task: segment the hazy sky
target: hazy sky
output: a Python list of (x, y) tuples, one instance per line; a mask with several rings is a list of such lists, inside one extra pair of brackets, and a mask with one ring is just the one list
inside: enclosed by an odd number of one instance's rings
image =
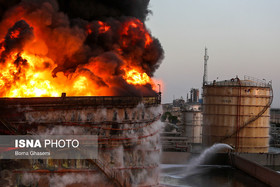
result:
[(202, 89), (204, 47), (207, 46), (209, 55), (208, 68), (208, 80), (221, 80), (230, 79), (237, 76), (242, 79), (247, 75), (261, 79), (272, 80), (274, 95), (273, 107), (280, 107), (280, 31), (280, 0), (151, 0), (150, 4), (150, 8), (153, 12), (146, 23), (152, 34), (160, 40), (165, 52), (165, 58), (156, 73), (156, 78), (162, 79), (164, 83), (163, 98), (163, 103), (171, 102), (174, 95), (176, 99), (183, 96), (185, 100), (187, 92), (193, 87)]

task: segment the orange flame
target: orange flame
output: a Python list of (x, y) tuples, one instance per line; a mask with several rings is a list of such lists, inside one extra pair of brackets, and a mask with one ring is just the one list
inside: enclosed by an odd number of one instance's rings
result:
[[(145, 47), (149, 46), (152, 42), (153, 41), (151, 36), (150, 35), (146, 30), (143, 23), (139, 20), (137, 19), (133, 19), (129, 21), (125, 23), (124, 22), (124, 26), (122, 31), (122, 35), (124, 36), (132, 35), (132, 36), (134, 39), (134, 41), (141, 40), (143, 39), (141, 38), (145, 38)], [(129, 45), (125, 39), (125, 37), (123, 39), (123, 46), (128, 47)], [(144, 33), (144, 37), (140, 34), (143, 33)]]
[[(11, 97), (19, 97), (23, 96), (28, 97), (53, 96), (51, 97), (59, 96), (61, 93), (52, 85), (50, 81), (51, 77), (49, 69), (41, 69), (40, 71), (36, 71), (36, 69), (40, 69), (40, 66), (44, 65), (44, 60), (45, 59), (23, 53), (21, 57), (27, 60), (27, 65), (25, 65), (25, 68), (19, 68), (12, 62), (17, 58), (17, 54), (13, 54), (11, 59), (9, 59), (4, 66), (0, 66), (2, 70), (0, 74), (0, 90), (6, 90), (9, 84), (9, 90), (2, 96)], [(18, 79), (16, 76), (20, 72), (24, 72), (25, 76)]]
[(99, 33), (103, 33), (107, 32), (110, 28), (110, 26), (109, 26), (105, 23), (101, 21), (98, 21), (99, 26), (100, 25), (99, 29)]
[(91, 34), (92, 32), (92, 31), (89, 25), (88, 26), (87, 24), (86, 29), (87, 34)]
[(145, 85), (149, 83), (151, 84), (152, 82), (151, 78), (145, 73), (141, 73), (135, 69), (131, 69), (129, 70), (124, 70), (126, 71), (126, 75), (125, 73), (124, 78), (127, 82), (127, 83), (135, 85)]
[(145, 35), (146, 40), (145, 43), (145, 47), (146, 47), (152, 43), (152, 39), (150, 35), (147, 33)]
[(10, 34), (10, 37), (11, 39), (18, 38), (18, 37), (20, 33), (20, 31), (18, 30), (14, 30), (16, 31), (12, 31)]
[[(153, 42), (151, 35), (149, 34), (140, 20), (134, 19), (123, 23), (120, 33), (120, 46), (115, 46), (114, 51), (123, 62), (120, 68), (112, 63), (115, 69), (111, 70), (108, 63), (98, 60), (83, 65), (79, 65), (74, 71), (57, 73), (55, 78), (51, 73), (59, 65), (56, 61), (61, 60), (60, 53), (66, 56), (68, 55), (64, 50), (71, 54), (79, 49), (77, 46), (81, 45), (79, 40), (71, 35), (65, 42), (64, 46), (69, 46), (69, 48), (63, 48), (57, 51), (57, 56), (49, 55), (49, 51), (53, 49), (48, 45), (46, 39), (48, 35), (45, 36), (44, 30), (38, 25), (36, 21), (29, 20), (25, 18), (30, 26), (34, 27), (34, 34), (35, 38), (29, 43), (24, 45), (23, 51), (12, 51), (7, 57), (4, 62), (0, 63), (0, 97), (59, 97), (61, 93), (66, 92), (68, 96), (82, 96), (115, 95), (111, 88), (120, 86), (116, 82), (110, 81), (117, 68), (124, 72), (121, 76), (128, 84), (140, 87), (149, 84), (155, 89), (155, 85), (153, 81), (148, 75), (142, 67), (136, 67), (134, 63), (129, 62), (130, 57), (122, 56), (122, 44), (128, 47), (133, 46), (134, 42), (142, 42), (145, 48)], [(103, 33), (108, 32), (111, 28), (107, 23), (98, 21), (99, 28), (98, 29), (99, 33)], [(16, 30), (10, 33), (11, 39), (20, 37), (20, 30)], [(89, 25), (84, 28), (84, 33), (91, 34), (94, 32)], [(5, 50), (4, 39), (0, 44), (0, 56)], [(58, 38), (58, 40), (64, 41), (64, 38)], [(60, 37), (66, 37), (66, 35), (60, 35)]]

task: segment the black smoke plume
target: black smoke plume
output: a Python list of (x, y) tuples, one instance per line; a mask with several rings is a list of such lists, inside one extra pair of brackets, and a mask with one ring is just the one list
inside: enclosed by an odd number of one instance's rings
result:
[(28, 25), (24, 20), (20, 20), (14, 24), (14, 26), (9, 29), (4, 41), (3, 46), (5, 47), (5, 51), (1, 53), (1, 61), (3, 61), (5, 60), (7, 55), (8, 55), (13, 51), (20, 52), (22, 51), (24, 46), (26, 43), (34, 38), (33, 29), (33, 28)]
[[(52, 72), (53, 77), (56, 77), (59, 72), (70, 78), (72, 74), (82, 72), (87, 72), (95, 83), (97, 87), (103, 87), (111, 90), (114, 95), (151, 95), (155, 94), (150, 84), (139, 86), (130, 85), (123, 78), (124, 71), (121, 67), (125, 66), (130, 67), (137, 67), (150, 76), (152, 76), (161, 63), (164, 53), (159, 40), (151, 35), (144, 22), (151, 11), (148, 9), (149, 5), (149, 0), (49, 0), (19, 0), (6, 1), (0, 0), (0, 16), (1, 20), (0, 27), (0, 37), (6, 36), (4, 46), (6, 52), (2, 52), (1, 59), (4, 59), (11, 50), (21, 51), (28, 41), (32, 40), (33, 36), (32, 26), (37, 32), (36, 37), (40, 37), (44, 42), (43, 46), (47, 48), (44, 53), (55, 62), (56, 67)], [(10, 34), (16, 27), (23, 27), (20, 30), (20, 38), (11, 38)], [(100, 21), (111, 29), (105, 31)], [(9, 31), (5, 30), (6, 26), (10, 26)], [(98, 67), (102, 70), (98, 70), (91, 67)], [(151, 43), (147, 43), (148, 39), (152, 39)], [(12, 26), (10, 22), (15, 21)], [(106, 66), (106, 71), (102, 68)], [(104, 77), (109, 72), (108, 76)]]

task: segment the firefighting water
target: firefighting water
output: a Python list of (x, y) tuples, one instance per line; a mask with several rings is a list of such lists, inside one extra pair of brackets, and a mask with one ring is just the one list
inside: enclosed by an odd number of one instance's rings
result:
[[(128, 15), (127, 17), (124, 13), (114, 17), (110, 15), (106, 16), (107, 12), (99, 18), (95, 16), (94, 19), (82, 19), (83, 15), (79, 16), (68, 16), (66, 11), (62, 11), (66, 5), (71, 6), (72, 1), (67, 3), (62, 1), (33, 1), (25, 0), (12, 7), (2, 15), (0, 36), (1, 40), (0, 47), (1, 68), (0, 75), (0, 96), (5, 97), (59, 97), (64, 91), (69, 96), (112, 96), (116, 95), (123, 96), (131, 95), (136, 96), (151, 95), (155, 95), (158, 87), (152, 79), (153, 74), (160, 64), (163, 57), (163, 51), (159, 42), (150, 32), (146, 27), (144, 22), (146, 10), (142, 10), (144, 15), (138, 16)], [(98, 1), (90, 3), (92, 6), (102, 3)], [(114, 9), (113, 5), (108, 5), (108, 9)], [(144, 0), (143, 6), (149, 2)], [(134, 2), (129, 2), (132, 7)]]

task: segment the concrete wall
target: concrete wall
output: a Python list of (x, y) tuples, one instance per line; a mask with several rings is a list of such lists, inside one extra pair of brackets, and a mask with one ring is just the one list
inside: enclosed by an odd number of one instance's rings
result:
[(160, 163), (163, 164), (186, 164), (190, 157), (191, 157), (191, 153), (187, 152), (162, 152), (161, 154)]
[(240, 153), (236, 155), (242, 156), (241, 157), (254, 162), (258, 163), (259, 165), (266, 166), (280, 166), (280, 154), (274, 154), (270, 153), (260, 154), (244, 153)]
[(230, 159), (233, 166), (245, 172), (250, 175), (267, 184), (270, 186), (275, 187), (279, 187), (280, 183), (280, 174), (272, 170), (262, 166), (252, 161), (246, 159), (236, 154), (231, 154), (231, 159)]
[[(197, 157), (201, 154), (185, 152), (162, 152), (161, 155), (160, 163), (163, 164), (187, 164), (189, 160), (193, 158), (193, 157)], [(229, 161), (229, 157), (227, 153), (218, 153), (216, 154), (208, 155), (207, 159), (206, 157), (203, 163), (200, 164), (205, 165), (230, 165)]]
[[(263, 166), (280, 166), (280, 154), (262, 153), (264, 154), (250, 153), (236, 153), (234, 154), (238, 155), (243, 158), (251, 161)], [(164, 164), (185, 164), (192, 157), (200, 155), (187, 152), (162, 152), (161, 155), (161, 163)], [(207, 163), (224, 164), (230, 164), (225, 160), (227, 160), (228, 154), (224, 154), (220, 153), (221, 154), (215, 154), (215, 156), (212, 156), (212, 160), (211, 158), (207, 159)], [(219, 161), (222, 163), (217, 163)]]

